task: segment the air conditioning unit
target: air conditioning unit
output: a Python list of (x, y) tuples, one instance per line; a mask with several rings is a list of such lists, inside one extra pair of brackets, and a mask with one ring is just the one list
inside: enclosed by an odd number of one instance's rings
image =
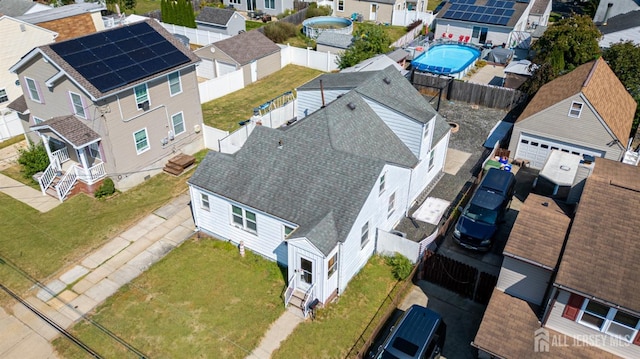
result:
[(169, 141), (168, 138), (164, 137), (166, 138), (162, 138), (161, 141), (161, 143), (163, 146), (168, 144)]
[(146, 111), (147, 110), (149, 109), (149, 101), (145, 101), (141, 103), (138, 103), (138, 109), (142, 109)]

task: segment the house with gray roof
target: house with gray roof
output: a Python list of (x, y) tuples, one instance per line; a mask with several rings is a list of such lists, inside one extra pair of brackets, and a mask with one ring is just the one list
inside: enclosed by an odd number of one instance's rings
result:
[(223, 34), (233, 36), (245, 31), (246, 31), (245, 18), (233, 9), (225, 9), (214, 7), (204, 6), (196, 16), (196, 22), (197, 28), (204, 30)]
[(50, 164), (40, 179), (42, 193), (50, 193), (63, 201), (66, 192), (79, 181), (89, 185), (97, 184), (106, 177), (112, 178), (118, 190), (126, 190), (159, 172), (168, 159), (179, 153), (191, 154), (203, 148), (201, 129), (202, 117), (195, 67), (200, 59), (154, 20), (149, 20), (106, 30), (90, 35), (34, 48), (9, 69), (17, 75), (24, 96), (11, 102), (9, 107), (21, 113), (20, 118), (31, 141), (44, 143)]
[(288, 288), (285, 297), (286, 304), (298, 301), (305, 312), (308, 302), (315, 300), (326, 303), (341, 293), (376, 250), (378, 231), (390, 232), (405, 215), (419, 195), (438, 180), (443, 170), (450, 130), (449, 126), (401, 74), (391, 67), (377, 72), (323, 75), (298, 89), (310, 96), (313, 91), (320, 100), (322, 89), (316, 88), (319, 82), (327, 86), (325, 104), (309, 109), (308, 114), (290, 125), (278, 128), (256, 127), (242, 148), (234, 154), (209, 152), (192, 177), (188, 180), (195, 222), (198, 229), (219, 239), (233, 242), (287, 267)]
[(640, 9), (626, 13), (617, 15), (609, 18), (607, 22), (598, 26), (598, 28), (603, 35), (599, 42), (600, 47), (607, 48), (615, 43), (629, 41), (633, 42), (636, 46), (640, 44)]
[(251, 31), (244, 32), (224, 40), (218, 41), (195, 51), (196, 55), (203, 61), (198, 67), (198, 75), (209, 79), (216, 78), (235, 71), (243, 70), (244, 86), (248, 85), (281, 69), (281, 51), (280, 47), (256, 29)]
[(241, 11), (262, 13), (274, 16), (285, 12), (285, 10), (294, 8), (294, 0), (252, 0), (248, 1), (236, 0), (223, 0), (224, 7), (231, 8)]
[(16, 17), (28, 14), (32, 14), (38, 12), (52, 9), (52, 7), (48, 5), (42, 4), (34, 1), (24, 0), (2, 0), (0, 3), (0, 14), (12, 17)]
[(344, 34), (326, 31), (320, 33), (316, 39), (316, 50), (320, 52), (330, 52), (334, 54), (339, 54), (343, 52), (352, 45), (353, 41), (353, 35), (349, 34)]

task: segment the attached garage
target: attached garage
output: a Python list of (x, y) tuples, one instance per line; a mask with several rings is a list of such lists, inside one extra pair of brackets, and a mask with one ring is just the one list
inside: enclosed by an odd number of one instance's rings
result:
[(541, 169), (546, 161), (551, 151), (555, 149), (581, 156), (586, 154), (596, 157), (603, 157), (605, 152), (597, 150), (548, 138), (521, 133), (514, 158), (521, 159), (526, 159), (530, 161), (530, 165), (532, 168)]

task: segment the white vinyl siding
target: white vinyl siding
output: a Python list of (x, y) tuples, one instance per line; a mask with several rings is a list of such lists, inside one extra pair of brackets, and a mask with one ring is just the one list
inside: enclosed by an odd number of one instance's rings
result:
[(211, 79), (215, 78), (215, 74), (214, 63), (212, 60), (208, 59), (202, 59), (201, 63), (196, 67), (197, 76), (202, 77), (206, 79)]
[(42, 101), (38, 86), (38, 85), (35, 80), (31, 79), (32, 78), (25, 77), (25, 80), (30, 99), (36, 102), (42, 103)]
[(167, 75), (168, 79), (168, 82), (171, 96), (174, 96), (182, 92), (181, 80), (179, 71)]
[(370, 227), (369, 222), (366, 222), (363, 226), (361, 230), (361, 248), (364, 248), (369, 241), (370, 235)]
[(414, 120), (410, 119), (399, 113), (389, 108), (368, 99), (364, 99), (367, 103), (385, 123), (394, 133), (411, 151), (417, 158), (420, 158), (422, 139), (423, 141), (423, 124)]
[(235, 65), (221, 62), (217, 62), (218, 76), (216, 77), (219, 77), (236, 71), (237, 70)]
[[(312, 90), (302, 90), (297, 92), (297, 109), (296, 113), (298, 120), (302, 119), (321, 108), (322, 104), (322, 95), (319, 89), (314, 89)], [(324, 92), (325, 105), (335, 100), (339, 96), (349, 91), (348, 89), (332, 90), (325, 89)]]
[(173, 115), (171, 117), (172, 126), (174, 135), (176, 136), (185, 132), (185, 127), (183, 115), (183, 111)]
[(207, 194), (201, 193), (200, 192), (201, 198), (201, 202), (200, 200), (201, 205), (200, 209), (201, 208), (206, 211), (210, 211), (210, 206), (209, 197)]
[(134, 140), (135, 145), (137, 154), (140, 154), (146, 151), (150, 148), (148, 138), (147, 129), (145, 128), (138, 131), (133, 134)]
[(502, 290), (506, 293), (537, 305), (541, 305), (551, 276), (551, 271), (507, 256), (505, 256), (502, 265), (498, 281), (497, 288)]
[(85, 119), (87, 118), (82, 97), (78, 94), (71, 92), (69, 92), (70, 99), (73, 109), (75, 115)]

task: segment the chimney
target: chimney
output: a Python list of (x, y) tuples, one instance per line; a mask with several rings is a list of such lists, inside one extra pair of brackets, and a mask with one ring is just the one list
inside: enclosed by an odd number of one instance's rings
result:
[(608, 2), (607, 7), (602, 24), (604, 26), (608, 25), (607, 24), (608, 19), (610, 12), (611, 9), (613, 5), (613, 3), (609, 3)]

